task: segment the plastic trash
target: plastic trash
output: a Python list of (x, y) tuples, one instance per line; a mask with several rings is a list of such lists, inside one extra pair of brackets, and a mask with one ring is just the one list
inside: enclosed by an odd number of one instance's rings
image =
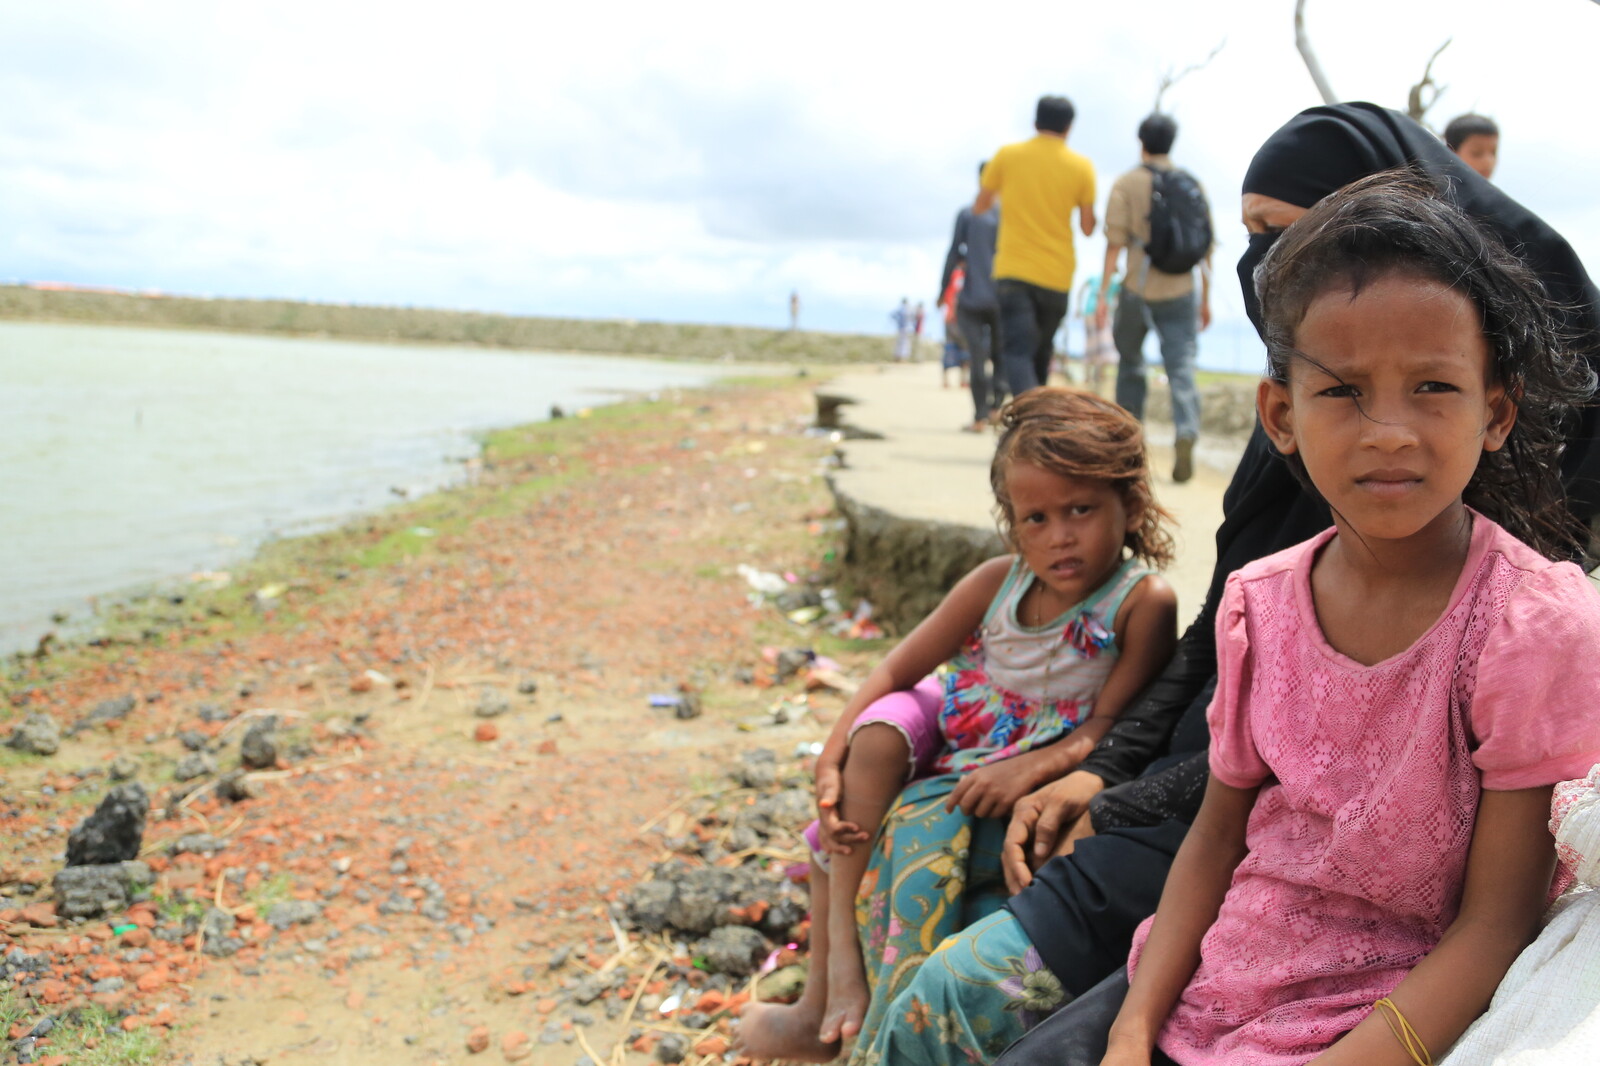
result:
[(736, 572), (745, 579), (747, 583), (753, 590), (766, 596), (775, 596), (785, 591), (788, 585), (780, 574), (757, 570), (747, 564), (739, 564), (736, 568)]

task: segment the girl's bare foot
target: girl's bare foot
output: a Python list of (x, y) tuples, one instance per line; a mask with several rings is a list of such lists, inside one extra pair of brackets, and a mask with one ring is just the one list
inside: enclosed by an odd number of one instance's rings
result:
[(859, 950), (852, 939), (845, 950), (834, 949), (829, 960), (827, 1000), (819, 1033), (820, 1040), (826, 1042), (851, 1039), (861, 1031), (870, 998)]
[(821, 1003), (802, 999), (795, 1004), (751, 1003), (745, 1006), (739, 1017), (733, 1047), (738, 1054), (757, 1059), (781, 1059), (811, 1062), (828, 1062), (837, 1057), (841, 1046), (838, 1039), (826, 1044), (818, 1036), (822, 1018)]

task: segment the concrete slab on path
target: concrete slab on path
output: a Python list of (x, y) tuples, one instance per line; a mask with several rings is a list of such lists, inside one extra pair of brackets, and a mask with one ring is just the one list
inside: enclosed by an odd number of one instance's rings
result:
[[(992, 499), (988, 478), (996, 437), (991, 433), (974, 434), (961, 431), (974, 417), (969, 392), (959, 387), (942, 388), (938, 364), (921, 363), (866, 367), (836, 375), (818, 390), (855, 400), (841, 411), (843, 422), (884, 435), (882, 440), (847, 440), (842, 444), (847, 464), (833, 475), (837, 487), (855, 499), (901, 517), (993, 530)], [(1178, 592), (1180, 627), (1187, 624), (1202, 603), (1215, 561), (1214, 534), (1222, 519), (1221, 498), (1242, 448), (1242, 441), (1201, 441), (1195, 477), (1181, 485), (1170, 480), (1172, 427), (1154, 423), (1150, 428), (1155, 497), (1177, 518), (1177, 559), (1165, 574)]]

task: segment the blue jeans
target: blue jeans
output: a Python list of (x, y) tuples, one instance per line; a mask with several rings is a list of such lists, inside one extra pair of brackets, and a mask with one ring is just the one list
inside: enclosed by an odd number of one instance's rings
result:
[(1066, 312), (1069, 294), (1014, 279), (1001, 279), (996, 282), (1000, 311), (1002, 361), (1007, 383), (1014, 398), (1030, 389), (1047, 383), (1053, 354), (1054, 336)]
[(1194, 292), (1169, 300), (1150, 302), (1125, 290), (1121, 294), (1113, 318), (1113, 340), (1120, 356), (1115, 394), (1116, 402), (1142, 421), (1147, 393), (1146, 369), (1143, 357), (1143, 343), (1151, 325), (1157, 330), (1163, 362), (1169, 380), (1174, 425), (1177, 439), (1196, 439), (1199, 433), (1200, 406), (1194, 371), (1197, 347), (1198, 301)]

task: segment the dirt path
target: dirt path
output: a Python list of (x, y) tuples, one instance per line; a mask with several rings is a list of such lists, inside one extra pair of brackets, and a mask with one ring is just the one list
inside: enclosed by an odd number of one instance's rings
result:
[[(803, 435), (810, 398), (796, 383), (718, 389), (495, 435), (478, 486), (437, 496), (335, 534), (279, 545), (220, 588), (131, 606), (106, 645), (12, 664), (1, 691), (10, 704), (0, 729), (40, 712), (66, 729), (106, 701), (132, 696), (132, 708), (66, 738), (49, 758), (0, 751), (0, 954), (47, 961), (0, 994), (0, 1017), (16, 1039), (45, 1011), (80, 1024), (52, 1045), (73, 1062), (437, 1063), (465, 1060), (479, 1026), (493, 1061), (576, 1063), (590, 1046), (605, 1063), (639, 1020), (638, 1002), (672, 986), (640, 987), (650, 949), (637, 939), (624, 968), (607, 906), (663, 856), (660, 832), (639, 832), (693, 792), (721, 789), (736, 752), (761, 743), (787, 758), (799, 741), (818, 738), (840, 698), (765, 690), (762, 645), (814, 644), (857, 669), (871, 648), (797, 629), (769, 606), (753, 606), (737, 564), (808, 575), (836, 543), (820, 469), (829, 444)], [(110, 762), (121, 755), (155, 799), (143, 856), (157, 876), (151, 901), (109, 921), (59, 924), (46, 901), (66, 835), (107, 789)], [(239, 764), (239, 739), (269, 714), (276, 718), (277, 766), (248, 776), (256, 797), (227, 804), (208, 773), (179, 785), (172, 771), (189, 754), (209, 755), (222, 771)], [(705, 713), (684, 721), (648, 697), (689, 690)], [(632, 978), (584, 1004), (581, 980), (625, 968)], [(797, 713), (777, 726), (768, 708), (783, 694)]]

